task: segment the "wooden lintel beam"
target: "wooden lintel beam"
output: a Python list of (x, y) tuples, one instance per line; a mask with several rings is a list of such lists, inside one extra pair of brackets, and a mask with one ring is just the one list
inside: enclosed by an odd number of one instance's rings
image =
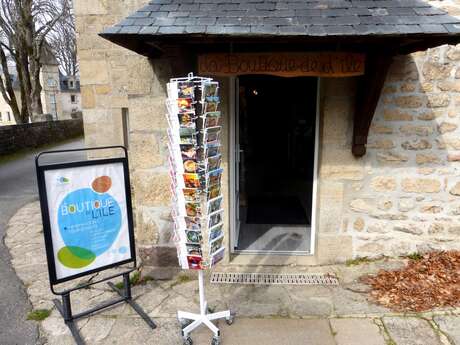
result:
[(357, 157), (361, 157), (365, 155), (366, 151), (366, 147), (369, 131), (372, 121), (389, 68), (392, 62), (392, 56), (381, 52), (383, 53), (372, 53), (367, 55), (365, 75), (359, 77), (355, 108), (353, 134), (352, 151), (353, 155)]

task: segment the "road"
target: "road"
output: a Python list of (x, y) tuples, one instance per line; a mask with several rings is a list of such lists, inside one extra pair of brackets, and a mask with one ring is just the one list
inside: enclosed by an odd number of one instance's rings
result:
[[(0, 344), (5, 345), (35, 345), (39, 341), (36, 323), (30, 321), (26, 322), (27, 314), (31, 307), (22, 284), (11, 267), (9, 254), (4, 244), (5, 229), (9, 219), (14, 215), (17, 210), (26, 204), (38, 199), (35, 171), (34, 158), (36, 151), (7, 162), (0, 165), (0, 283)], [(83, 139), (77, 139), (66, 143), (46, 148), (46, 150), (56, 150), (78, 148), (84, 147)], [(42, 161), (46, 163), (61, 162), (69, 159), (69, 154), (57, 154)], [(80, 159), (85, 156), (81, 153), (72, 155), (72, 159)]]

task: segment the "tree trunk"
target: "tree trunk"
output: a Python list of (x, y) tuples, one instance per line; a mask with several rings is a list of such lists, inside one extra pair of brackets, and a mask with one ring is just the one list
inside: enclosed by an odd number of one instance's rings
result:
[(8, 69), (8, 65), (6, 55), (3, 49), (4, 48), (0, 48), (0, 62), (2, 67), (3, 73), (3, 79), (0, 83), (0, 91), (5, 101), (10, 107), (12, 111), (16, 123), (19, 124), (24, 123), (24, 119), (21, 115), (17, 101), (16, 95), (14, 91), (12, 79)]

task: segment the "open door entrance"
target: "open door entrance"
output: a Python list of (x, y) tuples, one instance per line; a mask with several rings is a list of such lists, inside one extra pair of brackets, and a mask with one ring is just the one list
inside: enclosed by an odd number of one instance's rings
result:
[(273, 252), (293, 253), (298, 252), (309, 253), (312, 239), (313, 196), (315, 172), (315, 162), (317, 115), (317, 78), (286, 78), (256, 75), (240, 77), (237, 81), (235, 136), (235, 219), (235, 250), (260, 253)]

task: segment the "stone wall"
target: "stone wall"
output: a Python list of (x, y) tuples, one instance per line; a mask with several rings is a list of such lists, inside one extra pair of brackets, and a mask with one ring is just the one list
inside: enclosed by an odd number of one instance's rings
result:
[[(456, 108), (460, 103), (460, 50), (453, 47), (441, 47), (427, 52), (396, 58), (390, 73), (374, 119), (370, 135), (367, 155), (359, 160), (351, 155), (351, 146), (356, 79), (352, 78), (340, 79), (321, 79), (321, 119), (318, 186), (316, 255), (308, 262), (315, 263), (336, 262), (359, 256), (399, 255), (431, 248), (451, 248), (459, 245), (454, 241), (460, 234), (460, 178), (458, 173), (460, 166), (459, 116)], [(171, 242), (170, 198), (166, 156), (165, 85), (169, 78), (185, 74), (171, 66), (180, 66), (174, 58), (152, 61), (113, 44), (97, 36), (103, 29), (116, 23), (143, 5), (148, 0), (76, 0), (77, 29), (86, 143), (90, 146), (97, 145), (123, 144), (124, 130), (128, 132), (137, 244), (144, 263), (153, 266), (168, 266), (177, 264), (175, 249)], [(123, 129), (122, 108), (129, 109), (129, 128)], [(224, 126), (229, 126), (230, 116), (227, 105), (224, 110)], [(228, 85), (224, 84), (222, 97), (228, 97)], [(227, 133), (224, 138), (226, 144), (229, 140)]]
[(396, 58), (389, 73), (372, 125), (368, 145), (368, 152), (362, 160), (352, 160), (360, 163), (360, 169), (355, 174), (356, 181), (347, 184), (343, 199), (343, 206), (346, 210), (343, 214), (340, 234), (351, 236), (353, 244), (353, 256), (361, 256), (400, 255), (432, 249), (460, 248), (459, 238), (460, 234), (460, 138), (460, 113), (458, 109), (460, 102), (460, 47), (445, 46), (423, 52)]
[(58, 142), (83, 135), (83, 123), (81, 119), (76, 119), (74, 120), (68, 120), (44, 122), (39, 122), (27, 124), (4, 126), (0, 126), (0, 155), (13, 153), (19, 150), (29, 148), (35, 148), (44, 145)]
[[(170, 196), (167, 160), (167, 124), (165, 116), (166, 83), (173, 77), (171, 67), (175, 60), (157, 60), (153, 64), (146, 58), (103, 39), (98, 36), (103, 29), (116, 23), (148, 2), (147, 0), (79, 0), (75, 2), (76, 8), (78, 51), (81, 75), (81, 92), (85, 129), (86, 145), (113, 145), (124, 144), (123, 130), (128, 131), (131, 176), (136, 240), (138, 253), (146, 266), (177, 266), (177, 258), (176, 251), (171, 239), (172, 220), (170, 216)], [(128, 108), (128, 128), (123, 128), (122, 108)]]

